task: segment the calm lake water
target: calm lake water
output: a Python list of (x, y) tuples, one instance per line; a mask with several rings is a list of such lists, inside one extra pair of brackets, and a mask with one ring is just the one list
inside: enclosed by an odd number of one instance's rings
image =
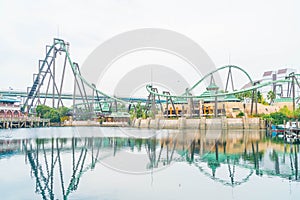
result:
[(0, 130), (0, 199), (125, 199), (250, 199), (300, 199), (299, 144), (285, 144), (280, 141), (266, 137), (266, 131), (240, 131), (209, 130), (200, 132), (196, 130), (157, 130), (122, 128), (75, 127), (77, 128), (45, 128)]

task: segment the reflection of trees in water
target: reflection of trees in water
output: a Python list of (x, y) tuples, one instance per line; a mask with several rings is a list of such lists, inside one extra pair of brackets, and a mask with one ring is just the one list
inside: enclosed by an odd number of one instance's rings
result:
[[(166, 137), (157, 139), (156, 137), (146, 139), (134, 138), (83, 138), (22, 140), (23, 148), (25, 152), (27, 160), (31, 167), (31, 171), (36, 183), (36, 192), (40, 194), (45, 199), (56, 199), (59, 195), (65, 200), (72, 192), (78, 189), (80, 179), (86, 171), (94, 169), (99, 161), (108, 157), (115, 156), (120, 152), (125, 150), (136, 151), (145, 151), (147, 159), (147, 170), (169, 165), (173, 162), (185, 162), (198, 168), (201, 173), (217, 182), (230, 186), (236, 186), (248, 181), (253, 174), (275, 176), (295, 180), (299, 180), (298, 167), (299, 145), (285, 144), (284, 152), (273, 149), (269, 152), (268, 156), (263, 156), (266, 151), (264, 140), (251, 139), (251, 135), (244, 135), (240, 140), (230, 139), (227, 133), (222, 133), (220, 138), (208, 139), (206, 135), (201, 133), (193, 137), (177, 137), (171, 134)], [(221, 168), (227, 170), (227, 177), (221, 177), (217, 172)], [(249, 170), (243, 170), (243, 174), (239, 174), (241, 168)], [(268, 164), (274, 167), (272, 168), (268, 167)]]
[[(276, 175), (281, 176), (285, 178), (297, 180), (299, 180), (298, 170), (299, 170), (298, 164), (299, 148), (299, 144), (286, 144), (285, 142), (284, 147), (284, 151), (283, 153), (278, 151), (274, 149), (269, 153), (269, 156), (270, 160), (274, 162), (275, 173)], [(286, 169), (282, 166), (289, 166), (291, 173), (289, 174), (285, 174)], [(274, 173), (272, 170), (271, 173)], [(288, 146), (290, 147), (288, 150)]]
[(252, 152), (252, 157), (253, 159), (250, 158), (250, 160), (253, 160), (254, 164), (254, 168), (256, 172), (256, 175), (262, 175), (260, 171), (260, 162), (262, 158), (262, 152), (259, 152), (259, 150), (258, 141), (255, 142), (256, 145), (255, 146), (253, 142), (251, 142)]

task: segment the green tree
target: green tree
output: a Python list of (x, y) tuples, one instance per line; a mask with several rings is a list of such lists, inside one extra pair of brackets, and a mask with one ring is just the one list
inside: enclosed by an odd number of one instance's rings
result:
[[(251, 91), (247, 91), (245, 92), (239, 93), (235, 95), (236, 97), (237, 98), (241, 100), (244, 100), (244, 98), (252, 98), (253, 92)], [(268, 104), (263, 97), (263, 96), (260, 91), (257, 91), (256, 95), (254, 92), (254, 102), (256, 98), (257, 100), (257, 102), (262, 104), (266, 105)]]
[(48, 106), (44, 105), (39, 105), (36, 107), (36, 111), (37, 115), (41, 117), (41, 118), (45, 118), (44, 116), (48, 111), (49, 113), (51, 109), (53, 109)]
[(257, 102), (259, 103), (263, 103), (264, 101), (264, 99), (260, 91), (257, 91)]
[(133, 110), (131, 110), (129, 111), (131, 116), (131, 119), (136, 118), (141, 118), (145, 119), (145, 118), (149, 117), (148, 112), (147, 114), (145, 106), (143, 106), (142, 107), (141, 102), (139, 102), (135, 105), (135, 109)]
[(60, 116), (59, 112), (55, 109), (52, 108), (48, 113), (47, 111), (44, 115), (44, 118), (46, 118), (50, 119), (50, 122), (54, 122), (58, 123), (61, 122), (60, 117)]
[(45, 118), (50, 119), (50, 122), (57, 122), (57, 123), (61, 122), (61, 118), (68, 116), (70, 109), (66, 107), (61, 107), (57, 109), (49, 107), (50, 106), (43, 105), (39, 105), (36, 107), (36, 111), (37, 115), (41, 117), (41, 118)]
[(271, 105), (274, 101), (274, 100), (276, 97), (275, 93), (273, 91), (269, 91), (267, 95), (267, 98), (270, 102)]
[(66, 107), (62, 106), (64, 107), (61, 107), (57, 109), (61, 117), (68, 116), (70, 111), (70, 109)]
[(137, 118), (141, 118), (143, 115), (143, 109), (141, 103), (142, 102), (138, 102), (136, 106), (136, 116)]
[(248, 91), (240, 93), (239, 93), (235, 95), (236, 97), (237, 98), (241, 100), (244, 100), (244, 98), (252, 98), (252, 91)]
[(246, 115), (242, 112), (239, 112), (237, 116), (235, 117), (242, 117)]
[(280, 109), (279, 112), (283, 113), (283, 114), (289, 118), (293, 118), (293, 116), (294, 116), (292, 111), (288, 109), (288, 108), (286, 105)]
[(300, 119), (300, 108), (297, 108), (294, 112), (293, 114), (294, 118), (298, 119), (299, 121)]
[(283, 121), (288, 121), (289, 117), (288, 119), (287, 115), (281, 112), (274, 112), (276, 113), (271, 113), (269, 119), (273, 122), (271, 123), (278, 125), (278, 124), (282, 124), (285, 122)]

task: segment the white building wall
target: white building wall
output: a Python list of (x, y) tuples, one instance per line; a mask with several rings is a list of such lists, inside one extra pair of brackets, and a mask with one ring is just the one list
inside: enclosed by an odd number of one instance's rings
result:
[[(260, 83), (264, 83), (269, 82), (275, 80), (280, 80), (284, 79), (291, 73), (297, 73), (297, 71), (296, 69), (288, 68), (284, 68), (282, 69), (276, 70), (272, 70), (266, 71), (264, 72), (261, 80)], [(282, 88), (282, 97), (287, 97), (288, 87), (288, 83), (279, 83), (277, 84), (276, 85), (276, 93), (278, 98), (281, 93), (281, 86)], [(260, 91), (264, 97), (266, 99), (267, 99), (267, 95), (269, 91), (273, 91), (273, 85), (268, 85), (270, 86), (266, 86), (260, 89)], [(299, 91), (298, 87), (296, 87), (296, 88), (296, 92), (298, 95)]]

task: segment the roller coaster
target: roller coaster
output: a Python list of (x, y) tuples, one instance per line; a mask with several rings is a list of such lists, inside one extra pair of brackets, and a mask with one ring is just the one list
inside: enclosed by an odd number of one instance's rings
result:
[[(46, 55), (43, 60), (39, 60), (38, 73), (33, 75), (33, 85), (27, 89), (25, 100), (22, 107), (22, 111), (28, 113), (33, 108), (40, 104), (46, 104), (50, 99), (52, 107), (59, 107), (64, 105), (63, 99), (73, 99), (73, 112), (74, 116), (85, 116), (85, 118), (91, 118), (95, 113), (95, 106), (103, 113), (102, 106), (104, 102), (110, 104), (110, 107), (115, 107), (115, 111), (129, 112), (129, 110), (135, 106), (136, 102), (145, 100), (147, 109), (152, 111), (154, 114), (157, 113), (157, 105), (160, 105), (160, 108), (163, 113), (168, 113), (162, 105), (162, 103), (169, 103), (173, 104), (173, 100), (183, 99), (186, 101), (194, 102), (194, 100), (200, 100), (208, 97), (217, 100), (217, 98), (252, 91), (251, 114), (253, 111), (253, 104), (258, 102), (256, 96), (258, 89), (267, 86), (273, 86), (273, 92), (275, 92), (277, 87), (281, 84), (288, 84), (288, 89), (287, 94), (280, 93), (279, 97), (288, 97), (293, 99), (293, 110), (300, 99), (295, 90), (300, 88), (299, 80), (300, 74), (291, 73), (283, 79), (266, 82), (253, 81), (250, 75), (241, 67), (233, 65), (227, 65), (214, 70), (205, 75), (191, 87), (186, 89), (181, 95), (173, 95), (168, 91), (164, 91), (160, 94), (154, 85), (147, 85), (146, 89), (149, 94), (148, 99), (130, 98), (119, 98), (105, 93), (97, 88), (95, 84), (90, 82), (82, 75), (78, 64), (72, 61), (69, 51), (69, 44), (63, 40), (55, 38), (52, 45), (46, 45)], [(214, 77), (217, 73), (220, 73), (227, 70), (227, 77), (225, 87), (217, 90), (211, 93), (206, 93), (199, 95), (192, 95), (192, 93), (197, 87), (202, 86), (210, 79), (210, 84), (215, 84)], [(233, 70), (240, 72), (249, 80), (249, 87), (240, 89), (234, 86), (233, 75)], [(64, 89), (64, 81), (68, 70), (70, 70), (74, 81), (73, 94), (68, 94)], [(64, 53), (63, 60), (63, 67), (57, 68), (57, 58)], [(61, 74), (57, 74), (60, 69)]]
[[(117, 101), (122, 103), (126, 103), (125, 101), (106, 94), (97, 89), (94, 84), (90, 83), (82, 76), (80, 72), (79, 65), (71, 60), (69, 52), (69, 44), (63, 40), (59, 39), (54, 39), (52, 46), (46, 45), (46, 55), (44, 59), (39, 61), (39, 70), (37, 74), (34, 74), (33, 81), (33, 85), (26, 90), (28, 94), (22, 108), (22, 112), (29, 112), (32, 107), (42, 103), (41, 98), (45, 99), (44, 100), (43, 104), (46, 104), (47, 99), (52, 99), (52, 107), (58, 107), (64, 105), (62, 100), (63, 96), (63, 90), (64, 82), (66, 74), (67, 65), (69, 65), (74, 78), (74, 82), (73, 99), (75, 106), (75, 100), (79, 98), (82, 103), (85, 109), (85, 113), (91, 114), (93, 110), (89, 102), (91, 98), (87, 93), (87, 87), (93, 91), (93, 95), (97, 96), (99, 102), (101, 94), (101, 98), (106, 98), (112, 101)], [(56, 68), (56, 61), (58, 54), (60, 55), (64, 52), (64, 57), (63, 66), (60, 79), (61, 80), (57, 81)], [(48, 79), (45, 92), (41, 94), (42, 87), (45, 83), (46, 79)], [(52, 92), (50, 95), (50, 91), (50, 86), (52, 86)], [(80, 93), (76, 96), (76, 90)]]

